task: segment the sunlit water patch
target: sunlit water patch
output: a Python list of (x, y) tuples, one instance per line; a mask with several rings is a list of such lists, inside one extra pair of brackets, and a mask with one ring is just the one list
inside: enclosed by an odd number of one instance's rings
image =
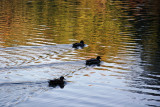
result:
[[(48, 80), (51, 79), (58, 78), (63, 75), (64, 76), (68, 76), (80, 69), (84, 68), (85, 61), (75, 61), (69, 60), (70, 58), (69, 57), (73, 56), (76, 54), (74, 49), (72, 49), (72, 45), (69, 45), (65, 44), (63, 45), (58, 45), (42, 46), (10, 47), (6, 48), (2, 48), (0, 49), (1, 53), (0, 57), (1, 61), (0, 72), (0, 85), (1, 97), (2, 95), (1, 100), (0, 106), (14, 106), (14, 105), (27, 100), (29, 98), (44, 91), (48, 90)], [(69, 53), (69, 55), (66, 54)]]
[(16, 47), (0, 48), (0, 54), (1, 66), (0, 66), (1, 68), (6, 67), (18, 66), (31, 65), (39, 64), (44, 63), (57, 62), (63, 59), (62, 57), (58, 57), (70, 52), (70, 55), (72, 55), (72, 52), (70, 51), (73, 51), (73, 56), (74, 54), (74, 49), (72, 49), (72, 45), (50, 45), (46, 46), (32, 46)]

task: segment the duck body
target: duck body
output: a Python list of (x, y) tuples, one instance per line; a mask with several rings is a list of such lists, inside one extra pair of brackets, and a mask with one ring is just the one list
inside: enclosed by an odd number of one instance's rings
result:
[(83, 48), (85, 45), (83, 39), (82, 41), (81, 39), (80, 43), (75, 43), (71, 46), (74, 48), (80, 48), (78, 47)]
[(49, 87), (54, 87), (59, 86), (60, 88), (64, 88), (66, 82), (63, 80), (66, 79), (62, 76), (58, 79), (50, 80), (48, 81), (49, 85)]
[(101, 59), (100, 56), (99, 57), (98, 55), (96, 59), (92, 58), (88, 60), (86, 60), (86, 65), (91, 66), (91, 65), (95, 65), (100, 66), (101, 61), (99, 60)]

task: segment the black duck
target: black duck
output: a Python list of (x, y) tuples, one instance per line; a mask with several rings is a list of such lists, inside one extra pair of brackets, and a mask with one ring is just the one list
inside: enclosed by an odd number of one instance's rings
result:
[(50, 80), (48, 81), (49, 85), (49, 87), (53, 87), (60, 86), (60, 88), (64, 88), (66, 82), (63, 80), (66, 79), (62, 76), (58, 79)]
[(81, 39), (80, 43), (74, 43), (72, 47), (75, 48), (80, 48), (78, 47), (83, 48), (85, 45), (83, 39), (82, 41)]
[(91, 65), (95, 65), (100, 66), (100, 64), (101, 60), (100, 62), (101, 57), (99, 56), (98, 55), (96, 59), (92, 58), (93, 59), (86, 60), (86, 65), (91, 66)]

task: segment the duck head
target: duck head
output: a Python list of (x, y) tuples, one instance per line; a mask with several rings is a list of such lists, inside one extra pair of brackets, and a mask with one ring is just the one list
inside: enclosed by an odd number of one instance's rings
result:
[(98, 55), (96, 59), (99, 60), (102, 58), (99, 56)]
[(80, 43), (84, 44), (84, 41), (82, 40), (81, 39)]
[(62, 81), (65, 79), (62, 75), (60, 78), (61, 82)]

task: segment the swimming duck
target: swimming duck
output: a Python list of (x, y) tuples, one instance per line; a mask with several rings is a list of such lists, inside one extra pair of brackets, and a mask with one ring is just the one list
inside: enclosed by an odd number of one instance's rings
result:
[(90, 66), (91, 65), (95, 65), (100, 66), (100, 64), (101, 60), (100, 62), (101, 57), (99, 56), (98, 55), (96, 59), (92, 58), (88, 60), (86, 60), (86, 65)]
[(62, 75), (59, 79), (50, 80), (48, 81), (49, 85), (49, 87), (53, 87), (60, 86), (60, 88), (64, 88), (65, 84), (64, 78), (65, 79)]
[(72, 47), (75, 48), (79, 48), (79, 47), (83, 48), (84, 46), (85, 45), (83, 40), (81, 40), (80, 43), (74, 43)]

